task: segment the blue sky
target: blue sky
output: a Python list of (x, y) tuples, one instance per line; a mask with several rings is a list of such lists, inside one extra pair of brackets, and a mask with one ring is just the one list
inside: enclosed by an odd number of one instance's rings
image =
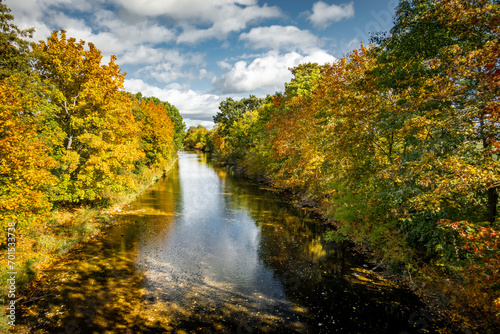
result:
[(106, 63), (112, 53), (118, 57), (117, 63), (126, 74), (125, 89), (131, 92), (142, 92), (144, 96), (155, 96), (176, 106), (180, 111), (188, 126), (201, 124), (209, 128), (213, 125), (212, 117), (218, 110), (219, 102), (230, 96), (238, 99), (252, 94), (262, 96), (284, 90), (284, 83), (291, 79), (289, 68), (305, 62), (330, 63), (360, 46), (361, 41), (368, 43), (371, 32), (390, 30), (397, 0), (309, 1), (280, 0), (51, 0), (4, 0), (5, 4), (12, 9), (16, 24), (21, 28), (36, 27), (35, 41), (45, 39), (54, 29), (66, 29), (68, 36), (94, 43), (102, 52)]

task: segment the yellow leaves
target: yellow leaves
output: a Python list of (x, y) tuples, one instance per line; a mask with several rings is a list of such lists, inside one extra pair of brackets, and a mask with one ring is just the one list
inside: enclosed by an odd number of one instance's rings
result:
[(20, 77), (12, 76), (0, 83), (0, 124), (3, 134), (0, 138), (0, 201), (0, 211), (4, 212), (3, 219), (32, 219), (47, 211), (51, 205), (45, 198), (44, 190), (51, 187), (56, 179), (48, 172), (50, 168), (54, 167), (54, 161), (48, 154), (50, 149), (46, 145), (43, 137), (39, 135), (38, 124), (43, 122), (43, 116), (33, 111), (41, 108), (45, 102), (30, 90), (36, 89), (35, 83), (23, 82)]

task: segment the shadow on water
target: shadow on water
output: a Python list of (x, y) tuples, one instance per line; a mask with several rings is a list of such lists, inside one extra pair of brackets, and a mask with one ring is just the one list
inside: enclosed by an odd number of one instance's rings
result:
[(120, 224), (109, 229), (103, 237), (82, 247), (44, 273), (48, 283), (37, 298), (22, 307), (16, 331), (38, 333), (395, 333), (418, 333), (425, 329), (431, 330), (432, 320), (415, 297), (407, 291), (392, 286), (367, 269), (363, 259), (352, 252), (347, 244), (327, 244), (321, 239), (324, 229), (308, 212), (289, 207), (277, 193), (262, 190), (250, 182), (233, 177), (224, 169), (213, 167), (205, 154), (181, 152), (175, 170), (115, 217)]

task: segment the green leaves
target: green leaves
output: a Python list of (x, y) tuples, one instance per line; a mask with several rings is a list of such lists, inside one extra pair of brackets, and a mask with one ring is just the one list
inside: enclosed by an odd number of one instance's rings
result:
[(10, 9), (0, 2), (0, 80), (17, 73), (26, 73), (30, 72), (30, 67), (28, 63), (28, 52), (29, 42), (24, 39), (26, 38), (31, 38), (35, 29), (20, 30), (17, 26), (12, 23), (13, 17), (10, 13)]
[[(461, 241), (457, 234), (436, 223), (442, 220), (480, 225), (487, 229), (466, 234), (478, 245), (490, 243), (488, 262), (498, 257), (498, 245), (490, 241), (492, 234), (497, 237), (500, 178), (500, 122), (500, 61), (500, 8), (498, 1), (443, 0), (400, 1), (391, 35), (377, 39), (378, 46), (356, 50), (331, 65), (304, 64), (292, 69), (294, 79), (285, 84), (286, 90), (269, 98), (254, 117), (230, 98), (221, 104), (221, 111), (215, 120), (218, 124), (214, 137), (214, 143), (219, 157), (237, 162), (268, 178), (275, 185), (313, 199), (321, 210), (336, 220), (342, 232), (348, 231), (380, 252), (398, 260), (408, 260), (415, 255), (442, 266), (474, 265), (467, 279), (477, 282), (483, 280), (478, 274), (482, 269), (493, 271), (488, 265), (473, 257), (465, 259), (464, 249), (457, 250)], [(492, 292), (490, 283), (484, 283), (478, 288), (491, 290), (490, 301), (498, 306), (499, 294)], [(330, 234), (330, 240), (336, 240), (336, 235)]]

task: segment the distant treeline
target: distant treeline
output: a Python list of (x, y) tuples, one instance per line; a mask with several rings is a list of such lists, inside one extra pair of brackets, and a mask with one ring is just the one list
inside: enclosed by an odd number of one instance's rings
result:
[(441, 277), (464, 284), (444, 286), (456, 294), (455, 299), (479, 320), (500, 312), (500, 264), (498, 202), (500, 182), (500, 43), (500, 9), (497, 1), (430, 1), (401, 1), (396, 12), (395, 25), (389, 34), (375, 36), (373, 46), (361, 48), (329, 65), (305, 64), (292, 69), (293, 79), (285, 85), (285, 91), (263, 99), (252, 97), (238, 101), (228, 99), (220, 104), (220, 112), (214, 118), (215, 130), (193, 129), (186, 138), (192, 146), (212, 150), (220, 160), (242, 165), (248, 174), (264, 176), (275, 186), (287, 189), (313, 200), (324, 214), (337, 222), (340, 229), (325, 236), (332, 241), (346, 233), (368, 245), (389, 261), (393, 269), (416, 275), (412, 268), (420, 263), (421, 277), (424, 267)]

